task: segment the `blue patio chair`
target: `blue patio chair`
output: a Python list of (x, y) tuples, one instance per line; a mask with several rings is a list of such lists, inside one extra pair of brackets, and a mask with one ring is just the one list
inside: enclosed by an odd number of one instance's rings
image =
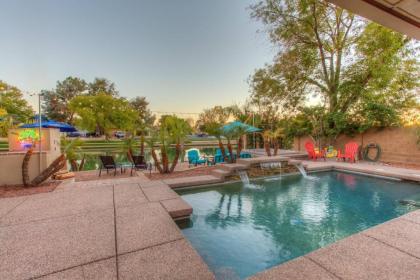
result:
[[(222, 153), (220, 148), (217, 148), (216, 151), (215, 156), (214, 154), (215, 163), (221, 163), (225, 161), (225, 160)], [(228, 158), (230, 156), (229, 152), (227, 148), (225, 148), (225, 154)]]
[(220, 148), (218, 148), (217, 147), (216, 152), (214, 156), (214, 161), (216, 164), (219, 163), (224, 162), (224, 159)]
[(243, 150), (240, 154), (240, 158), (251, 158), (252, 157), (250, 153), (248, 152), (243, 152)]
[(200, 157), (199, 151), (195, 149), (192, 149), (187, 151), (187, 154), (189, 165), (193, 165), (196, 166), (201, 164), (205, 164), (207, 163), (207, 159), (203, 158)]

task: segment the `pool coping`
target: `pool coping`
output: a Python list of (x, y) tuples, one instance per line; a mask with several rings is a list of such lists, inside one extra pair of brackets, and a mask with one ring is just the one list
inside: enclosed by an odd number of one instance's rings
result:
[(418, 271), (420, 271), (420, 244), (417, 239), (420, 232), (420, 209), (419, 209), (354, 234), (304, 255), (250, 276), (248, 280), (285, 279), (418, 279)]
[[(397, 279), (416, 279), (420, 270), (420, 244), (418, 238), (404, 237), (412, 230), (420, 235), (420, 209), (419, 209), (354, 234), (304, 255), (281, 264), (257, 273), (246, 279), (252, 280), (281, 279), (378, 279), (389, 278), (390, 273)], [(416, 183), (420, 183), (420, 177), (410, 175), (419, 172), (407, 169), (383, 166), (379, 167), (372, 165), (372, 169), (366, 168), (368, 164), (364, 164), (364, 172), (360, 171), (357, 164), (334, 162), (315, 162), (291, 159), (294, 163), (301, 163), (309, 173), (335, 171), (355, 174), (372, 177), (378, 177), (386, 180), (409, 181)], [(231, 183), (234, 181), (224, 181), (226, 182), (194, 186), (176, 187), (175, 190), (198, 189)], [(380, 253), (380, 258), (374, 257), (366, 259), (366, 255), (370, 252)], [(381, 238), (375, 238), (376, 231), (382, 232)], [(402, 270), (400, 261), (409, 263)], [(291, 176), (299, 173), (288, 173), (280, 176)], [(398, 223), (405, 223), (406, 228), (399, 227)], [(363, 243), (363, 247), (358, 251), (357, 245)], [(406, 248), (414, 248), (415, 254)], [(347, 264), (357, 264), (356, 268)], [(407, 176), (404, 171), (412, 172)], [(340, 259), (336, 256), (347, 256)], [(277, 176), (267, 176), (272, 178)], [(410, 230), (406, 230), (408, 225)]]
[[(98, 275), (103, 275), (103, 266), (116, 276), (138, 278), (153, 273), (153, 278), (173, 276), (168, 269), (176, 269), (178, 278), (189, 275), (189, 279), (214, 279), (214, 275), (174, 222), (178, 215), (184, 216), (189, 213), (191, 206), (183, 202), (182, 198), (163, 181), (151, 181), (140, 173), (138, 177), (80, 182), (63, 182), (54, 192), (0, 200), (0, 225), (5, 243), (9, 266), (0, 269), (0, 276), (26, 272), (28, 277), (15, 277), (22, 280), (34, 277), (50, 276), (63, 277), (62, 273), (75, 275), (87, 270)], [(384, 279), (383, 275), (372, 275), (371, 271), (389, 273), (393, 269), (410, 279), (416, 279), (409, 272), (415, 270), (420, 271), (420, 246), (417, 236), (420, 236), (420, 209), (398, 218), (403, 220), (396, 226), (392, 220), (365, 231), (376, 230), (367, 234), (355, 234), (312, 252), (306, 255), (253, 275), (257, 279), (279, 279), (278, 275), (293, 275), (289, 278), (316, 279), (315, 275), (323, 275), (332, 279), (346, 278), (342, 271), (350, 274), (349, 267), (342, 264), (352, 261), (356, 264), (352, 269), (364, 272), (365, 279)], [(347, 256), (361, 242), (354, 242), (355, 238), (371, 241), (364, 248), (349, 259), (337, 263), (340, 255)], [(370, 251), (385, 255), (379, 258), (375, 256), (366, 261), (364, 255)], [(363, 260), (370, 265), (364, 270), (357, 266), (356, 260)], [(89, 258), (77, 251), (88, 250), (92, 254)], [(27, 256), (34, 261), (22, 266)], [(328, 171), (333, 169), (321, 170), (319, 162), (314, 171)], [(389, 258), (399, 254), (402, 260)], [(160, 230), (155, 230), (156, 226), (150, 226), (151, 222), (159, 226)], [(332, 254), (336, 254), (330, 261), (327, 257)], [(76, 226), (68, 228), (68, 221)], [(19, 236), (20, 243), (12, 241)], [(389, 234), (388, 239), (384, 240), (383, 236)], [(36, 244), (47, 244), (41, 248)], [(375, 229), (385, 225), (385, 229)], [(417, 234), (413, 242), (413, 233)], [(3, 277), (10, 280), (14, 277)], [(309, 277), (305, 276), (309, 269)], [(290, 267), (294, 267), (290, 273)], [(154, 256), (152, 261), (150, 255)]]

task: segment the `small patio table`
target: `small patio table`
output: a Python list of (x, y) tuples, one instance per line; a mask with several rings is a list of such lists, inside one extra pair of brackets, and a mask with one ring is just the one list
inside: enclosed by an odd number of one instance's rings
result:
[(131, 168), (133, 167), (133, 163), (129, 162), (119, 162), (121, 163), (117, 163), (117, 167), (119, 167), (121, 172), (121, 174), (125, 173), (127, 168)]
[(215, 156), (211, 155), (209, 156), (204, 157), (207, 159), (207, 164), (208, 166), (215, 165)]

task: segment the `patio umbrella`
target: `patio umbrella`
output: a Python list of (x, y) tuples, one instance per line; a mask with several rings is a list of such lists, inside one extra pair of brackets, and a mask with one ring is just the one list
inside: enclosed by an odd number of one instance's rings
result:
[[(43, 128), (56, 128), (60, 129), (60, 132), (72, 132), (77, 131), (77, 129), (70, 125), (66, 123), (53, 121), (49, 120), (50, 121), (42, 122), (41, 124)], [(39, 122), (37, 122), (36, 123), (26, 124), (19, 127), (21, 128), (38, 128), (39, 126)]]
[(260, 129), (255, 127), (241, 122), (239, 121), (234, 121), (222, 127), (222, 131), (226, 133), (229, 132), (233, 131), (237, 129), (243, 129), (248, 133), (260, 132), (262, 130)]

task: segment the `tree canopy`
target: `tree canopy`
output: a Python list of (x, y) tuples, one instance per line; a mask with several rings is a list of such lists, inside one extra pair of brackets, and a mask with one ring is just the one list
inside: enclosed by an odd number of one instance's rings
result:
[(419, 74), (418, 63), (413, 53), (410, 40), (405, 36), (374, 23), (368, 22), (326, 1), (312, 0), (265, 0), (251, 6), (252, 17), (263, 22), (272, 42), (279, 50), (272, 64), (256, 71), (250, 79), (253, 103), (261, 106), (272, 114), (280, 110), (283, 116), (302, 112), (310, 100), (319, 104), (323, 113), (329, 130), (334, 129), (335, 135), (345, 128), (340, 126), (340, 122), (349, 123), (358, 123), (361, 130), (376, 125), (385, 126), (397, 123), (400, 113), (415, 103), (418, 96), (418, 78)]
[(95, 95), (86, 95), (78, 96), (72, 99), (69, 104), (70, 110), (78, 116), (76, 123), (78, 126), (91, 131), (96, 131), (97, 134), (109, 136), (111, 129), (121, 129), (130, 131), (134, 131), (135, 122), (137, 119), (137, 112), (132, 108), (127, 100), (123, 98), (117, 98), (105, 93), (99, 93)]
[(151, 127), (154, 123), (156, 118), (152, 113), (148, 107), (149, 103), (146, 99), (145, 97), (136, 97), (130, 100), (130, 104), (137, 114), (137, 118), (135, 122), (136, 131), (137, 130), (141, 132), (144, 133), (147, 127)]
[(87, 93), (88, 85), (83, 79), (69, 76), (62, 81), (57, 81), (56, 88), (53, 90), (46, 90), (42, 91), (43, 95), (43, 109), (46, 114), (48, 118), (58, 121), (74, 124), (74, 112), (69, 109), (68, 102), (73, 98)]
[(10, 85), (0, 80), (0, 108), (3, 116), (9, 116), (13, 118), (13, 120), (20, 122), (24, 122), (34, 114), (33, 109), (23, 97), (22, 92), (16, 87)]
[(105, 94), (110, 95), (114, 97), (116, 97), (120, 94), (116, 88), (115, 84), (109, 80), (104, 78), (95, 78), (93, 82), (89, 83), (88, 88), (88, 94), (90, 95)]

